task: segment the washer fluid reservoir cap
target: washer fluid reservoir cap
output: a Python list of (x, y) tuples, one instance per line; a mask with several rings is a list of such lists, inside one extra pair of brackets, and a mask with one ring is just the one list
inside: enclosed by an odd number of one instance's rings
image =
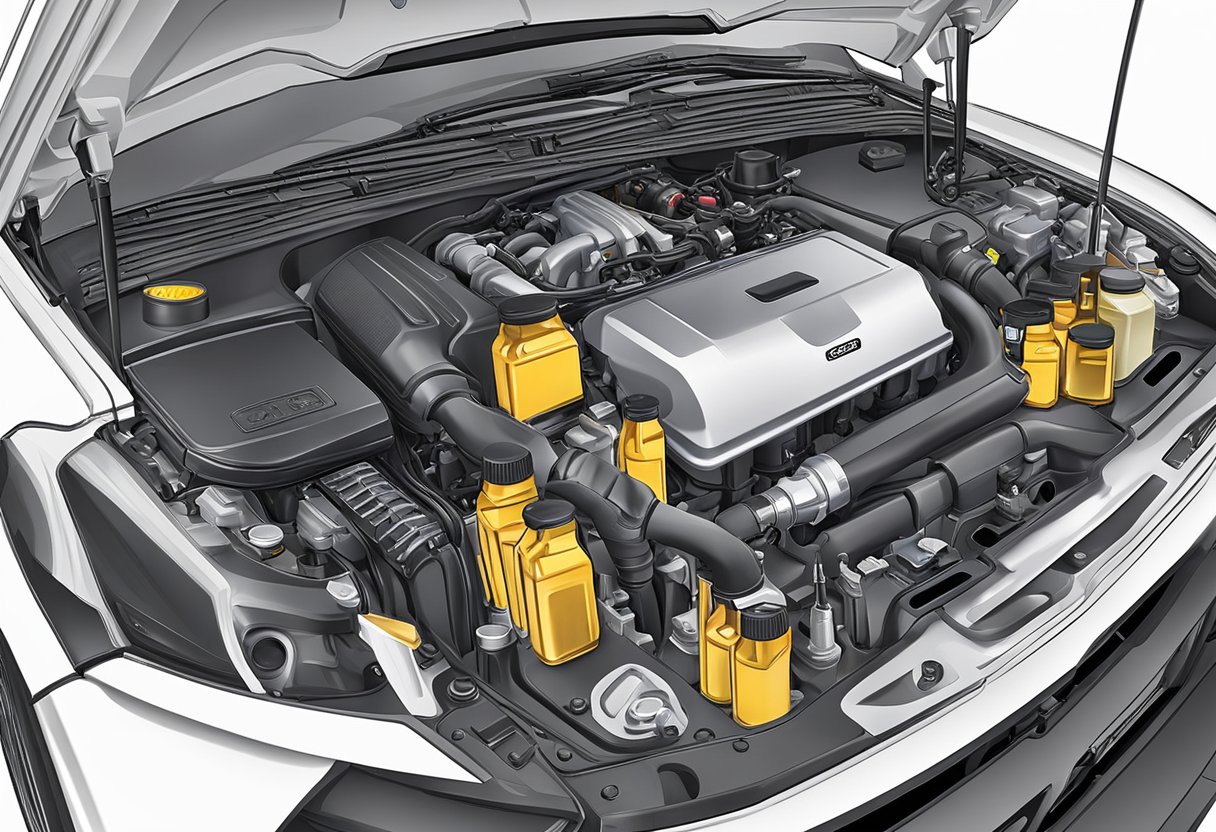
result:
[(144, 321), (150, 325), (161, 327), (178, 327), (199, 322), (205, 319), (209, 313), (209, 302), (206, 289), (202, 284), (191, 282), (175, 282), (154, 285), (145, 287), (142, 292), (142, 312)]
[(278, 526), (271, 524), (258, 524), (248, 529), (247, 536), (250, 543), (257, 548), (265, 550), (274, 550), (282, 545), (284, 538), (284, 533)]
[(1134, 294), (1143, 290), (1145, 285), (1145, 279), (1137, 272), (1125, 269), (1115, 268), (1109, 268), (1102, 271), (1099, 278), (1101, 291), (1113, 294)]

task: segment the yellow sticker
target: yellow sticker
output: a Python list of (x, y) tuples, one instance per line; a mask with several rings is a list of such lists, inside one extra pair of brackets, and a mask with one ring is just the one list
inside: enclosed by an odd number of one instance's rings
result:
[(1000, 253), (993, 248), (989, 247), (985, 253), (987, 257), (991, 260), (994, 265), (997, 265), (1000, 257)]
[(163, 284), (149, 287), (143, 290), (145, 295), (156, 299), (172, 301), (183, 301), (192, 300), (202, 296), (206, 293), (204, 287), (193, 284)]

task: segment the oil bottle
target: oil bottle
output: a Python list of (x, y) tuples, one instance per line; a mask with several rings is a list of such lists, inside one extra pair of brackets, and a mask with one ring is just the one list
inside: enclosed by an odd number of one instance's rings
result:
[(1053, 305), (1054, 315), (1052, 323), (1053, 332), (1062, 352), (1066, 348), (1068, 331), (1077, 316), (1077, 302), (1078, 286), (1038, 278), (1027, 283), (1026, 297), (1045, 300)]
[(594, 587), (594, 576), (590, 558), (578, 541), (573, 505), (561, 500), (546, 499), (528, 504), (523, 513), (526, 529), (517, 546), (517, 553), (527, 617), (527, 627), (533, 650), (541, 661), (549, 665), (561, 664), (593, 650), (598, 644), (599, 624)]
[(1040, 408), (1054, 407), (1058, 399), (1060, 381), (1061, 351), (1053, 326), (1055, 312), (1052, 304), (1040, 298), (1026, 298), (1007, 303), (1002, 311), (1003, 335), (1007, 351), (1011, 359), (1020, 365), (1029, 378), (1030, 387), (1024, 404)]
[(1066, 367), (1063, 388), (1064, 395), (1071, 400), (1092, 405), (1103, 405), (1113, 400), (1115, 332), (1109, 325), (1096, 323), (1075, 325), (1070, 331), (1066, 357)]
[(496, 609), (509, 609), (513, 623), (522, 630), (526, 625), (519, 568), (515, 560), (515, 548), (526, 527), (523, 519), (525, 507), (538, 499), (531, 455), (525, 447), (509, 443), (492, 443), (483, 451), (482, 484), (476, 503), (476, 517), (480, 552), (478, 562), (487, 601)]
[(583, 396), (579, 351), (575, 338), (566, 328), (558, 314), (556, 299), (544, 293), (505, 298), (498, 306), (500, 330), (491, 348), (498, 405), (520, 421), (527, 420), (580, 400)]
[(731, 682), (732, 713), (735, 721), (744, 726), (757, 726), (781, 717), (789, 711), (791, 690), (790, 677), (791, 636), (787, 610), (783, 605), (763, 603), (739, 612), (739, 639), (734, 649)]
[(1074, 281), (1078, 284), (1078, 309), (1076, 317), (1079, 322), (1092, 322), (1096, 320), (1097, 310), (1098, 276), (1106, 266), (1105, 256), (1082, 253), (1054, 263), (1051, 269), (1051, 279), (1055, 281), (1070, 284)]
[(661, 502), (667, 502), (665, 438), (663, 429), (659, 422), (659, 399), (649, 394), (633, 394), (626, 397), (623, 404), (623, 423), (618, 445), (618, 466), (623, 472), (649, 486)]
[(1114, 381), (1119, 382), (1133, 374), (1152, 355), (1156, 320), (1156, 305), (1145, 291), (1145, 277), (1138, 272), (1120, 268), (1108, 268), (1101, 273), (1099, 281), (1098, 321), (1114, 329)]
[(729, 704), (732, 700), (732, 666), (734, 649), (739, 637), (737, 611), (725, 604), (714, 600), (712, 585), (704, 576), (698, 576), (699, 647), (700, 685), (702, 695), (707, 699), (718, 704)]

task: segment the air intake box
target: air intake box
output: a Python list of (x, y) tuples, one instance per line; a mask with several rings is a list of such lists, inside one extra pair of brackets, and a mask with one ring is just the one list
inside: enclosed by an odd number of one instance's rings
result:
[(150, 417), (163, 428), (162, 444), (188, 469), (213, 482), (244, 488), (264, 488), (290, 484), (381, 452), (391, 444), (393, 433), (387, 410), (377, 397), (315, 339), (293, 322), (232, 333), (164, 352), (129, 365), (129, 377)]

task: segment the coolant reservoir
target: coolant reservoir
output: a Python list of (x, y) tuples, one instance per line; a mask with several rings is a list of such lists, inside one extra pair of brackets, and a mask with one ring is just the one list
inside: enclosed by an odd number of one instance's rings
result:
[(556, 300), (543, 293), (506, 298), (499, 305), (500, 332), (493, 343), (493, 364), (498, 405), (518, 420), (526, 420), (580, 400), (583, 396), (579, 350), (574, 337), (566, 328), (558, 314)]
[(526, 528), (523, 517), (525, 507), (538, 499), (531, 456), (525, 447), (509, 443), (493, 443), (483, 451), (482, 487), (476, 502), (476, 517), (480, 552), (478, 562), (486, 598), (494, 608), (510, 610), (512, 621), (520, 628), (527, 626), (519, 570), (515, 552), (516, 545)]
[(660, 501), (667, 502), (665, 436), (659, 421), (659, 402), (656, 397), (646, 394), (635, 394), (626, 396), (623, 407), (623, 423), (618, 445), (617, 459), (620, 470), (650, 487)]
[(1098, 321), (1114, 329), (1114, 378), (1117, 383), (1131, 375), (1152, 355), (1156, 317), (1156, 305), (1145, 291), (1145, 278), (1139, 272), (1118, 268), (1108, 268), (1101, 273), (1098, 306)]
[(533, 650), (541, 661), (549, 665), (558, 665), (589, 652), (597, 646), (599, 634), (598, 610), (594, 590), (594, 576), (590, 558), (578, 542), (573, 506), (562, 500), (547, 499), (532, 503), (524, 509), (523, 517), (527, 528), (517, 547), (527, 619), (527, 628)]
[(790, 669), (791, 635), (786, 607), (770, 604), (761, 604), (739, 613), (740, 636), (734, 650), (731, 681), (732, 711), (735, 721), (744, 726), (761, 725), (783, 716), (789, 711), (791, 690)]

